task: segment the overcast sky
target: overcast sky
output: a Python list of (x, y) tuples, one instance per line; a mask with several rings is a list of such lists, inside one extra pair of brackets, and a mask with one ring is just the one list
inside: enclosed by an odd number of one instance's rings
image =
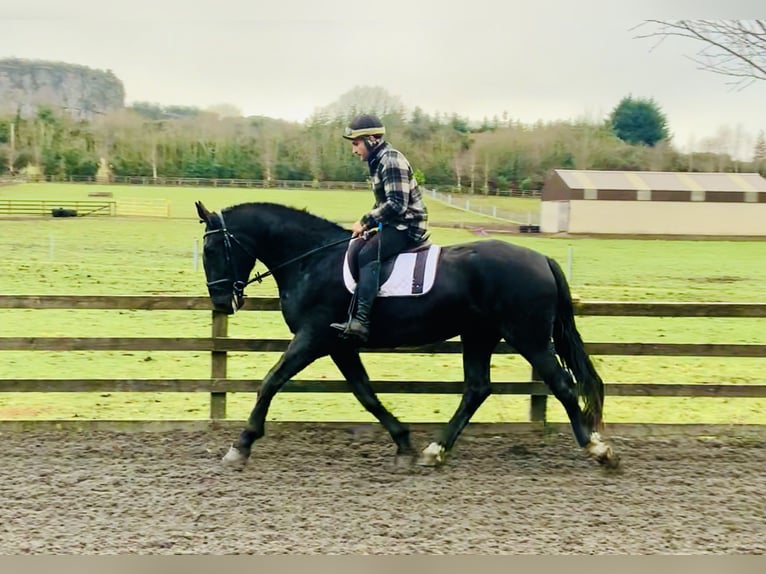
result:
[(476, 120), (504, 113), (525, 123), (582, 118), (597, 120), (606, 117), (625, 95), (655, 99), (665, 114), (677, 147), (701, 149), (703, 139), (717, 137), (723, 127), (740, 134), (738, 155), (750, 160), (755, 135), (766, 128), (766, 81), (737, 92), (727, 85), (725, 77), (699, 70), (689, 58), (699, 47), (691, 40), (673, 39), (655, 47), (655, 41), (636, 39), (632, 28), (645, 19), (708, 18), (743, 18), (764, 16), (764, 0), (630, 0), (355, 0), (22, 0), (0, 6), (0, 56), (60, 61), (111, 70), (125, 85), (127, 103), (138, 101), (205, 107), (223, 103), (235, 105), (246, 115), (262, 115), (300, 121), (356, 86), (381, 86), (410, 108), (418, 106), (428, 112), (453, 113)]

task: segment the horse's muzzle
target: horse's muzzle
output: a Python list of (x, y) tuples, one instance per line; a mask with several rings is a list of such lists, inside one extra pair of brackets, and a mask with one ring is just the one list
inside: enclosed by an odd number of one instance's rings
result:
[(212, 304), (215, 311), (227, 314), (228, 315), (232, 315), (238, 311), (244, 304), (244, 296), (239, 294), (233, 293), (235, 294), (222, 295), (211, 297)]

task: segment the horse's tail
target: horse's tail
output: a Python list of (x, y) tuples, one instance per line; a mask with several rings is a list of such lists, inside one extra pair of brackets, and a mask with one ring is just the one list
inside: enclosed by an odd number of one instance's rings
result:
[(566, 366), (574, 376), (578, 395), (584, 399), (584, 421), (589, 428), (596, 429), (601, 428), (604, 396), (604, 385), (584, 347), (584, 343), (576, 327), (574, 317), (574, 309), (568, 282), (560, 266), (555, 260), (548, 258), (548, 262), (556, 282), (558, 293), (556, 313), (553, 329), (553, 339), (556, 352), (563, 360)]

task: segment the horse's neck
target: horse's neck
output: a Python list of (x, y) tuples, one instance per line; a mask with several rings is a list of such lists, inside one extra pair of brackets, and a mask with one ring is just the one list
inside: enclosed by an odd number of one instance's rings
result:
[(267, 237), (257, 238), (256, 242), (258, 246), (258, 259), (270, 269), (277, 268), (282, 264), (299, 256), (308, 251), (307, 242), (301, 238), (285, 230), (271, 230)]
[(335, 238), (330, 238), (323, 236), (318, 237), (314, 234), (297, 229), (295, 225), (286, 225), (270, 222), (270, 224), (255, 228), (263, 230), (261, 234), (256, 234), (255, 241), (258, 252), (258, 259), (270, 269), (278, 268), (286, 263), (295, 259), (300, 260), (304, 255), (308, 255), (313, 251), (338, 240)]

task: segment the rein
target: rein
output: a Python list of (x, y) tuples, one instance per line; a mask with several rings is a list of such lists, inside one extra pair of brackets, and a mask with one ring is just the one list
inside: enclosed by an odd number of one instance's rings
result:
[[(349, 242), (352, 238), (346, 238), (322, 245), (300, 255), (279, 264), (268, 270), (262, 274), (256, 271), (255, 276), (243, 284), (241, 281), (236, 283), (242, 284), (242, 288), (256, 281), (260, 283), (264, 277), (265, 278), (273, 274), (273, 272), (310, 256), (325, 249), (342, 243)], [(236, 238), (232, 234), (231, 236), (248, 254), (252, 256)]]
[[(254, 282), (261, 283), (263, 279), (271, 275), (278, 270), (310, 256), (325, 249), (350, 241), (353, 237), (349, 237), (326, 244), (322, 245), (281, 263), (263, 273), (256, 272), (254, 277), (245, 282), (239, 281), (233, 281), (233, 287), (235, 294), (242, 296), (246, 286)], [(256, 261), (258, 260), (243, 243), (236, 238), (232, 232), (228, 230), (222, 213), (218, 213), (221, 223), (221, 228), (207, 231), (203, 235), (203, 237), (219, 232), (223, 233), (224, 237), (225, 256), (231, 271), (232, 265), (230, 252), (232, 242), (236, 243), (245, 253)], [(229, 282), (228, 278), (206, 283), (209, 286), (220, 283)], [(366, 230), (364, 235), (365, 239), (379, 230), (377, 229)]]

